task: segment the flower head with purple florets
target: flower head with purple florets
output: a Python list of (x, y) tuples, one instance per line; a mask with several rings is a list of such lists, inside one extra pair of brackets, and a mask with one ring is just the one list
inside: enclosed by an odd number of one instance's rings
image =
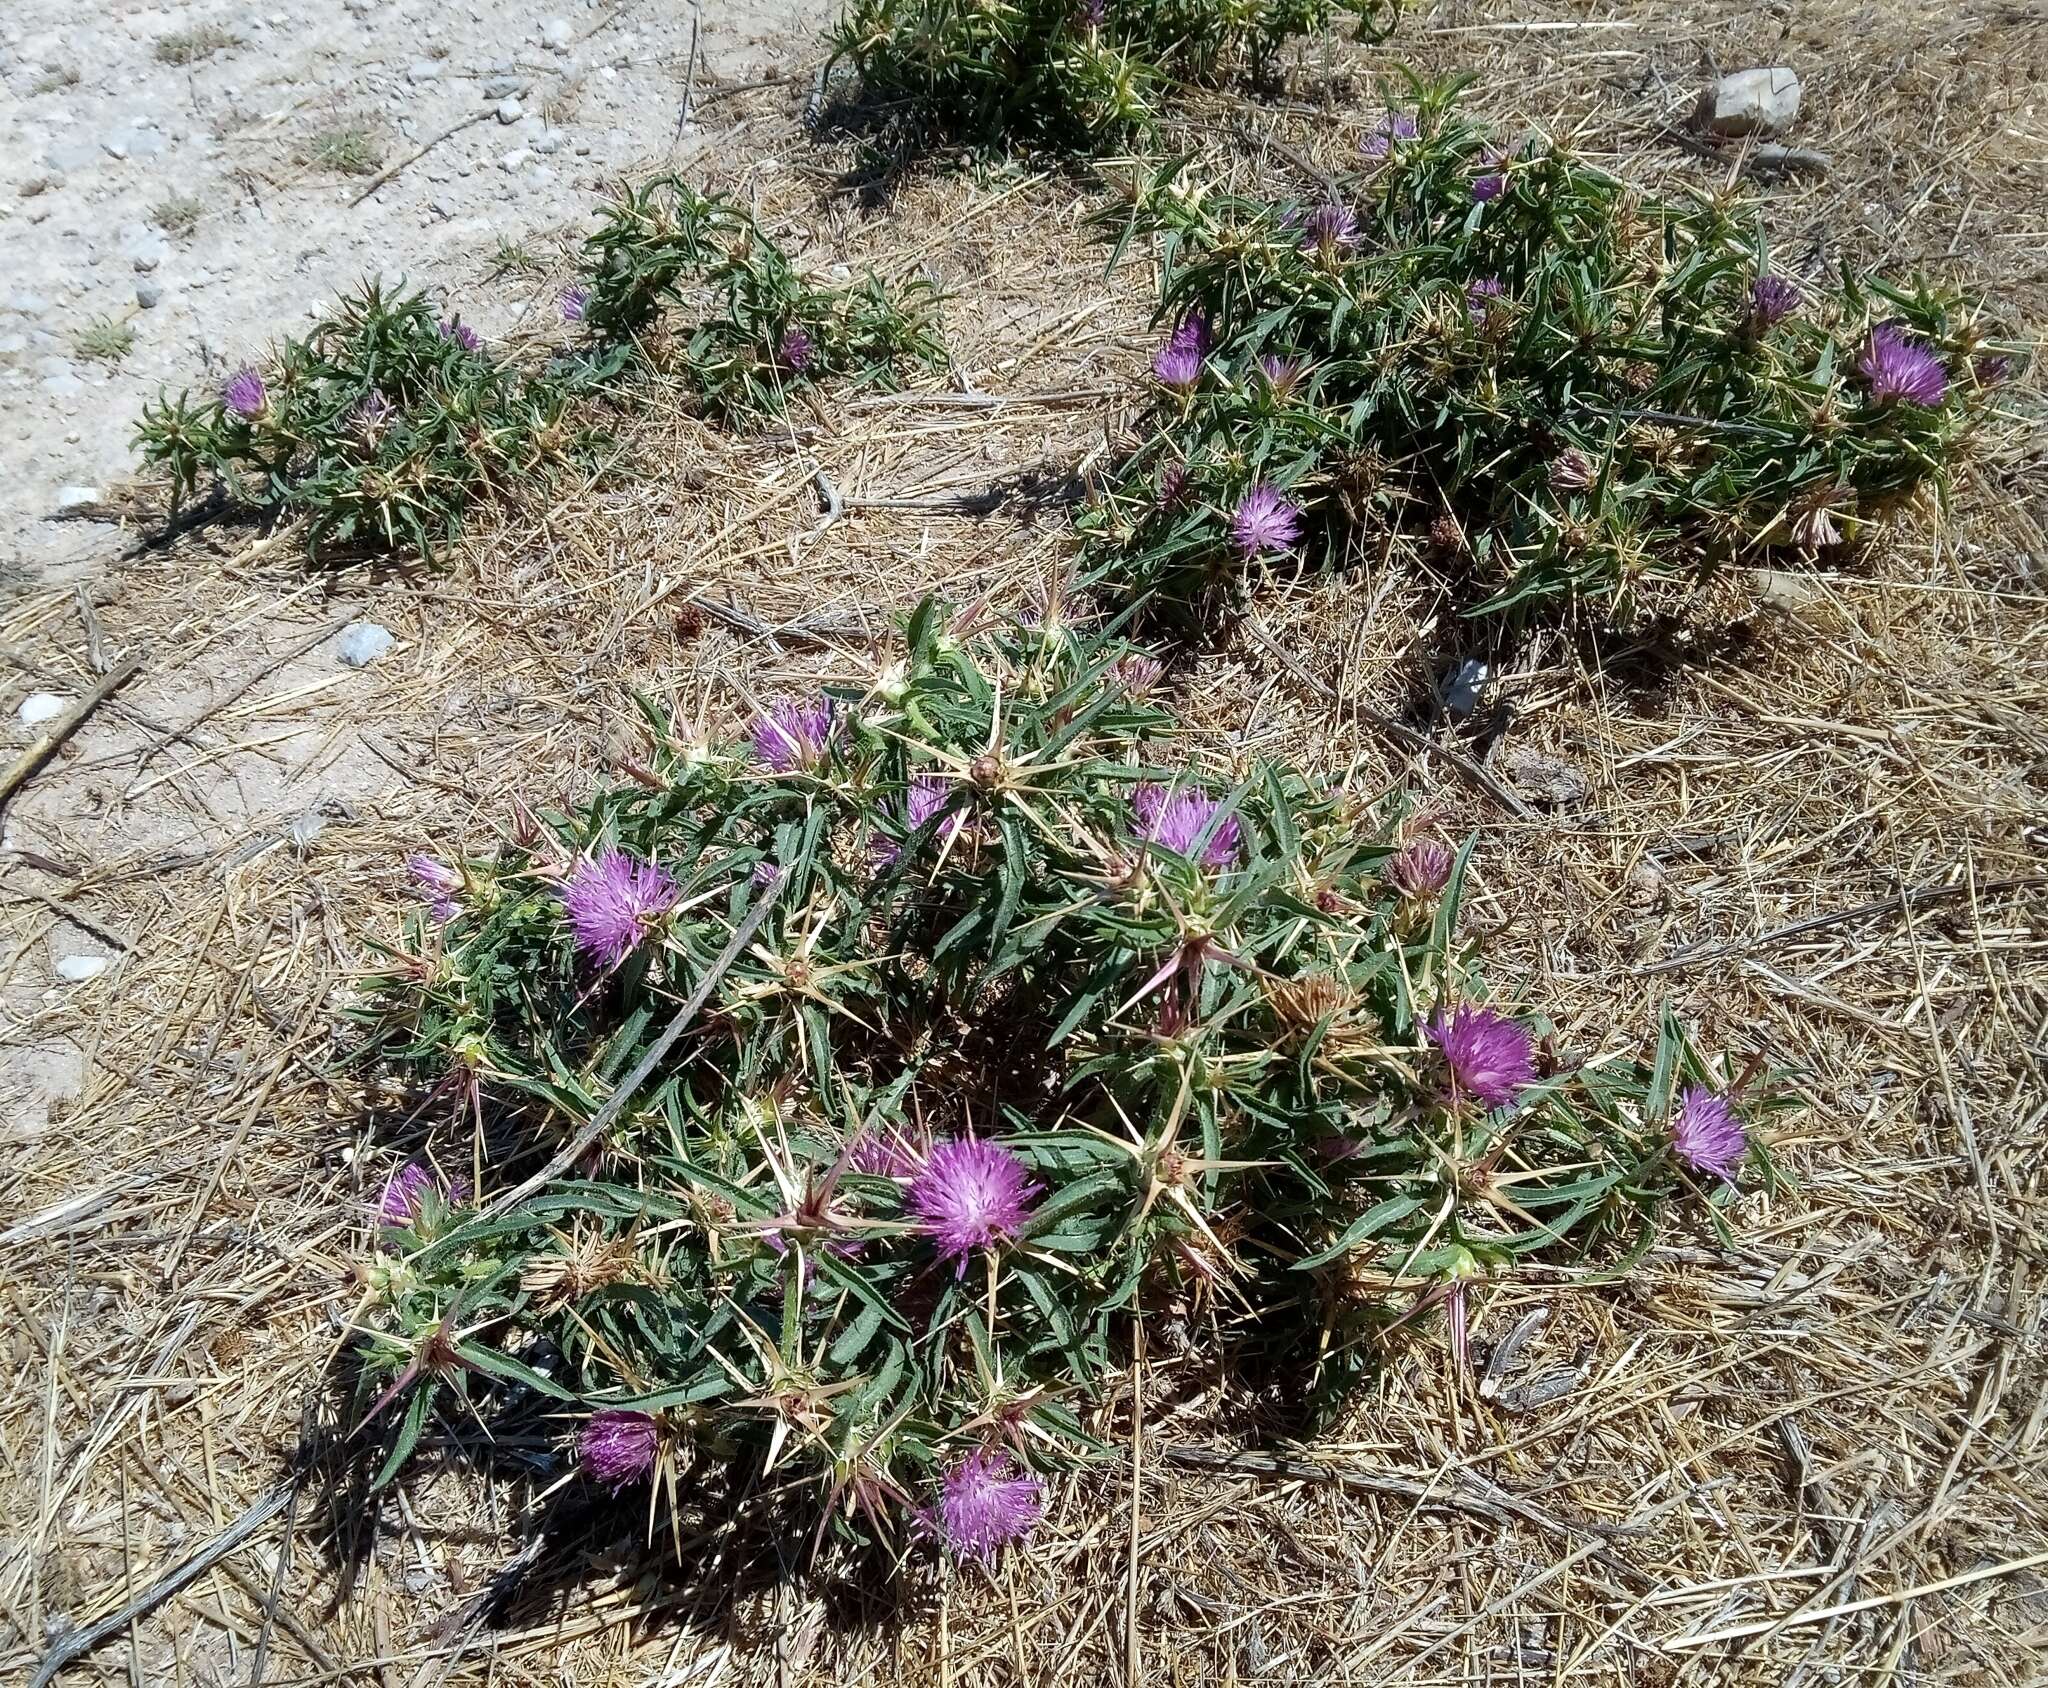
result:
[(1767, 330), (1796, 311), (1803, 302), (1803, 295), (1795, 284), (1780, 275), (1763, 274), (1756, 278), (1751, 288), (1749, 312), (1751, 325), (1758, 332)]
[[(904, 814), (906, 830), (913, 835), (941, 812), (954, 793), (955, 785), (937, 774), (924, 773), (913, 777), (905, 795)], [(884, 865), (893, 865), (901, 856), (901, 846), (893, 839), (877, 837), (873, 846), (875, 857)], [(945, 820), (937, 830), (942, 845), (950, 843), (967, 821), (964, 813), (956, 813)]]
[(982, 1448), (970, 1454), (946, 1474), (937, 1502), (919, 1516), (921, 1524), (956, 1556), (992, 1561), (998, 1550), (1027, 1536), (1043, 1514), (1043, 1484), (1036, 1478), (1020, 1474), (1014, 1460), (1002, 1452)]
[(1348, 206), (1333, 200), (1317, 206), (1306, 218), (1303, 231), (1303, 244), (1313, 248), (1326, 259), (1358, 245), (1359, 227), (1357, 217)]
[(1476, 279), (1469, 284), (1466, 291), (1466, 301), (1468, 309), (1475, 318), (1484, 321), (1490, 304), (1501, 299), (1505, 291), (1503, 284), (1495, 277), (1488, 276)]
[(754, 723), (752, 741), (755, 758), (777, 773), (814, 769), (822, 763), (831, 744), (836, 726), (836, 710), (832, 700), (821, 697), (811, 701), (789, 698), (776, 700)]
[(1108, 679), (1127, 696), (1134, 699), (1145, 697), (1158, 685), (1164, 673), (1163, 665), (1155, 659), (1140, 653), (1131, 653), (1118, 658), (1109, 668)]
[(1268, 354), (1258, 358), (1257, 367), (1268, 391), (1275, 397), (1284, 400), (1291, 396), (1300, 383), (1305, 372), (1305, 366), (1301, 359)]
[(1855, 367), (1864, 379), (1872, 402), (1885, 405), (1902, 400), (1915, 406), (1930, 407), (1941, 404), (1947, 390), (1947, 372), (1938, 354), (1893, 324), (1876, 324)]
[(1491, 152), (1483, 156), (1483, 173), (1474, 180), (1472, 187), (1472, 197), (1478, 203), (1489, 203), (1499, 198), (1507, 187), (1507, 178), (1502, 166), (1505, 160), (1503, 153)]
[(1163, 512), (1175, 511), (1185, 505), (1189, 484), (1189, 477), (1186, 465), (1176, 461), (1163, 466), (1158, 475), (1155, 501), (1158, 509)]
[(455, 917), (460, 908), (457, 896), (464, 884), (461, 874), (436, 858), (423, 853), (417, 853), (408, 858), (408, 867), (415, 886), (436, 922), (445, 923)]
[(561, 893), (576, 949), (608, 969), (617, 968), (644, 941), (655, 923), (675, 905), (680, 893), (672, 877), (659, 865), (616, 849), (606, 849), (594, 858), (579, 862)]
[(885, 1125), (865, 1130), (851, 1142), (847, 1151), (847, 1163), (854, 1172), (906, 1182), (915, 1179), (923, 1167), (923, 1156), (906, 1135), (897, 1128)]
[(1236, 867), (1241, 855), (1241, 830), (1236, 815), (1227, 816), (1210, 829), (1221, 803), (1198, 789), (1178, 783), (1171, 787), (1149, 782), (1138, 786), (1131, 799), (1137, 837), (1213, 870)]
[(781, 335), (777, 349), (777, 360), (782, 367), (794, 373), (801, 373), (809, 368), (814, 359), (816, 350), (815, 343), (809, 332), (800, 326), (792, 326)]
[(592, 294), (588, 287), (577, 285), (564, 290), (559, 299), (560, 314), (566, 323), (577, 324), (583, 323)]
[(1421, 900), (1437, 897), (1448, 886), (1454, 863), (1453, 854), (1447, 846), (1435, 839), (1419, 838), (1407, 844), (1389, 860), (1385, 871), (1388, 879), (1405, 898)]
[(1487, 1008), (1467, 1003), (1431, 1015), (1424, 1028), (1444, 1056), (1448, 1072), (1448, 1098), (1454, 1107), (1469, 1097), (1492, 1109), (1506, 1105), (1535, 1080), (1534, 1048), (1529, 1032), (1520, 1024)]
[(1260, 482), (1253, 485), (1238, 503), (1231, 522), (1231, 542), (1240, 556), (1247, 559), (1288, 550), (1301, 539), (1302, 529), (1299, 508), (1270, 483)]
[(1361, 140), (1360, 150), (1366, 158), (1376, 160), (1387, 158), (1396, 142), (1416, 139), (1419, 132), (1415, 118), (1407, 113), (1389, 110)]
[(1200, 380), (1204, 363), (1212, 342), (1212, 332), (1207, 317), (1197, 312), (1183, 320), (1155, 355), (1153, 366), (1155, 377), (1165, 386), (1184, 391), (1191, 390)]
[(1031, 1200), (1041, 1189), (1015, 1154), (1000, 1145), (969, 1137), (947, 1139), (934, 1145), (912, 1182), (908, 1195), (908, 1209), (934, 1238), (940, 1257), (956, 1260), (956, 1275), (963, 1274), (969, 1253), (992, 1248), (1016, 1238), (1031, 1214)]
[(465, 352), (475, 354), (481, 351), (483, 342), (481, 338), (473, 328), (462, 322), (459, 316), (452, 316), (438, 324), (437, 331), (441, 338), (452, 341)]
[(1672, 1146), (1678, 1157), (1694, 1170), (1731, 1181), (1747, 1151), (1747, 1134), (1730, 1101), (1697, 1084), (1684, 1089), (1671, 1120)]
[(649, 1413), (628, 1409), (604, 1409), (593, 1414), (585, 1423), (578, 1438), (578, 1457), (583, 1470), (592, 1480), (615, 1491), (647, 1480), (656, 1466), (660, 1442), (659, 1424)]
[(2017, 366), (2016, 361), (2011, 355), (2002, 353), (1991, 353), (1978, 358), (1973, 365), (1973, 374), (1979, 386), (1987, 388), (2003, 385), (2013, 377)]
[(445, 1180), (426, 1160), (416, 1157), (408, 1161), (388, 1179), (381, 1194), (378, 1210), (380, 1220), (387, 1226), (406, 1227), (418, 1220), (430, 1196), (445, 1204), (459, 1201), (468, 1193), (466, 1184)]
[(379, 389), (372, 389), (359, 400), (350, 413), (350, 422), (355, 432), (372, 441), (379, 436), (390, 423), (396, 410), (389, 398)]
[(252, 367), (244, 367), (233, 375), (223, 388), (222, 403), (230, 413), (245, 420), (252, 419), (261, 414), (267, 406), (267, 390), (261, 374)]

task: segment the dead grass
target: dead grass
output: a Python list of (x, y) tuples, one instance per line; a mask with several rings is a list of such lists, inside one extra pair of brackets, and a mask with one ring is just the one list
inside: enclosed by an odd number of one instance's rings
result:
[[(1177, 1354), (1171, 1317), (1102, 1409), (1102, 1432), (1134, 1455), (1061, 1481), (1035, 1549), (987, 1573), (912, 1565), (894, 1589), (772, 1576), (719, 1534), (679, 1572), (620, 1557), (603, 1531), (557, 1543), (563, 1596), (536, 1573), (493, 1625), (466, 1624), (464, 1602), (519, 1553), (544, 1472), (488, 1479), (447, 1469), (354, 1516), (369, 1550), (343, 1574), (316, 1493), (76, 1670), (152, 1682), (772, 1682), (2020, 1683), (2048, 1678), (2048, 1577), (2040, 1273), (2048, 905), (2039, 870), (2048, 747), (2039, 445), (1988, 462), (1951, 519), (1921, 523), (1841, 574), (1715, 589), (1679, 633), (1623, 639), (1567, 628), (1490, 654), (1513, 719), (1495, 746), (1458, 740), (1529, 808), (1518, 816), (1388, 729), (1480, 635), (1444, 620), (1418, 558), (1377, 553), (1341, 580), (1274, 586), (1246, 628), (1180, 683), (1191, 750), (1218, 759), (1283, 752), (1372, 791), (1399, 784), (1479, 845), (1470, 927), (1581, 1049), (1633, 1039), (1667, 999), (1718, 1049), (1790, 1066), (1810, 1104), (1774, 1146), (1796, 1181), (1743, 1199), (1732, 1239), (1678, 1234), (1614, 1283), (1593, 1263), (1528, 1271), (1476, 1303), (1475, 1353), (1545, 1314), (1503, 1377), (1458, 1374), (1438, 1331), (1419, 1331), (1304, 1468), (1244, 1455), (1209, 1374)], [(1132, 277), (1109, 284), (1076, 222), (1091, 198), (1057, 174), (923, 180), (875, 217), (758, 158), (804, 159), (785, 89), (712, 108), (747, 129), (725, 176), (810, 255), (938, 275), (957, 365), (979, 393), (826, 398), (756, 438), (732, 440), (659, 403), (629, 428), (630, 460), (596, 488), (494, 518), (446, 573), (307, 577), (285, 547), (219, 531), (139, 554), (101, 584), (27, 596), (0, 615), (24, 685), (78, 694), (131, 647), (147, 668), (11, 806), (0, 985), (12, 1032), (0, 1289), (13, 1323), (0, 1355), (0, 1670), (21, 1674), (56, 1631), (112, 1612), (278, 1482), (353, 1306), (367, 1205), (388, 1162), (332, 1056), (365, 938), (394, 924), (408, 848), (456, 838), (475, 851), (509, 824), (508, 797), (575, 797), (634, 741), (633, 688), (718, 724), (800, 677), (863, 672), (872, 628), (931, 588), (1008, 607), (1059, 569), (1064, 523), (1054, 508), (970, 520), (943, 508), (959, 492), (1099, 463), (1149, 342)], [(2025, 142), (2030, 37), (2009, 12), (1802, 9), (1790, 40), (1749, 8), (1623, 8), (1594, 19), (1492, 3), (1409, 20), (1403, 56), (1483, 66), (1503, 125), (1538, 119), (1636, 180), (1698, 183), (1701, 168), (1653, 137), (1690, 98), (1698, 59), (1810, 65), (1806, 142), (1835, 154), (1834, 177), (1773, 190), (1771, 224), (1787, 248), (1934, 263), (2039, 323), (2044, 179)], [(1360, 99), (1281, 125), (1289, 146), (1337, 154), (1370, 117)], [(402, 636), (376, 668), (342, 669), (331, 636), (368, 613)], [(57, 956), (115, 956), (90, 984), (52, 984)]]
[(181, 67), (199, 62), (218, 52), (226, 51), (241, 45), (241, 38), (225, 26), (207, 23), (172, 32), (158, 39), (153, 53), (160, 63)]

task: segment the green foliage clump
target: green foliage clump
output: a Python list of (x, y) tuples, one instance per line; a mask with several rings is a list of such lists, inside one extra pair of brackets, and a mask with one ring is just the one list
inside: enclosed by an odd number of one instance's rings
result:
[(223, 394), (195, 400), (189, 392), (145, 406), (135, 439), (146, 463), (170, 477), (174, 509), (205, 481), (217, 481), (235, 502), (267, 513), (308, 519), (308, 546), (431, 551), (454, 536), (474, 501), (592, 461), (600, 438), (571, 412), (580, 381), (573, 366), (527, 371), (494, 354), (457, 320), (443, 320), (423, 293), (387, 296), (378, 283), (366, 283), (302, 338), (289, 339), (254, 376), (262, 402), (244, 415)]
[(1349, 18), (1360, 40), (1384, 40), (1398, 20), (1400, 0), (851, 0), (828, 36), (833, 64), (844, 58), (858, 71), (865, 98), (883, 107), (901, 107), (929, 130), (977, 145), (1014, 142), (1084, 151), (1113, 145), (1151, 128), (1163, 100), (1180, 84), (1213, 84), (1239, 70), (1262, 74), (1289, 39), (1326, 32), (1341, 18)]
[[(1150, 658), (1058, 619), (973, 633), (927, 604), (908, 625), (908, 660), (826, 700), (773, 706), (748, 744), (712, 746), (647, 710), (656, 745), (629, 783), (530, 827), (492, 860), (414, 864), (434, 900), (365, 994), (366, 1059), (410, 1096), (439, 1096), (468, 1173), (470, 1120), (490, 1148), (481, 1188), (398, 1182), (366, 1315), (365, 1398), (396, 1427), (385, 1476), (399, 1469), (446, 1389), (480, 1412), (507, 1380), (577, 1415), (602, 1408), (648, 1413), (669, 1470), (773, 1467), (850, 1506), (918, 1495), (946, 1462), (1006, 1436), (1038, 1461), (1086, 1457), (1093, 1406), (1133, 1317), (1169, 1314), (1329, 1399), (1361, 1371), (1387, 1321), (1524, 1259), (1643, 1247), (1668, 1199), (1726, 1193), (1673, 1155), (1674, 1092), (1708, 1072), (1671, 1023), (1646, 1061), (1622, 1046), (1574, 1058), (1548, 1032), (1513, 1031), (1534, 1062), (1506, 1106), (1457, 1097), (1424, 1025), (1431, 1011), (1484, 994), (1458, 915), (1465, 855), (1418, 879), (1394, 866), (1398, 814), (1264, 761), (1227, 778), (1178, 765)], [(1037, 1186), (1015, 1231), (949, 1258), (923, 1192), (950, 1140), (1000, 1144)], [(524, 1194), (521, 1177), (595, 1115), (707, 978), (710, 1004), (658, 1060), (597, 1151)], [(607, 966), (564, 906), (621, 863), (669, 877)], [(766, 922), (722, 978), (712, 966), (771, 885)]]
[[(1231, 534), (1232, 513), (1252, 486), (1270, 485), (1300, 510), (1305, 532), (1288, 556), (1322, 567), (1354, 557), (1368, 525), (1398, 521), (1425, 529), (1439, 561), (1485, 612), (1572, 598), (1625, 602), (1643, 580), (1693, 582), (1773, 547), (1824, 548), (1927, 487), (1943, 493), (2011, 359), (1988, 354), (1972, 305), (1948, 289), (1849, 279), (1789, 279), (1775, 269), (1755, 221), (1720, 195), (1660, 203), (1548, 143), (1502, 152), (1454, 107), (1463, 82), (1416, 86), (1412, 122), (1391, 117), (1368, 142), (1386, 155), (1304, 203), (1278, 204), (1208, 191), (1171, 168), (1141, 183), (1122, 236), (1157, 235), (1164, 260), (1159, 311), (1206, 353), (1194, 381), (1160, 386), (1153, 425), (1083, 522), (1091, 578), (1176, 616), (1200, 618), (1235, 596), (1262, 558)], [(1890, 324), (1941, 359), (1946, 390), (1936, 403), (1884, 398), (1857, 368), (1876, 325)]]
[[(902, 363), (937, 364), (945, 355), (936, 320), (936, 289), (920, 280), (892, 290), (871, 272), (846, 286), (823, 283), (800, 270), (747, 211), (721, 196), (702, 194), (676, 176), (666, 176), (618, 193), (604, 208), (598, 228), (585, 241), (579, 318), (598, 340), (613, 368), (636, 356), (686, 372), (713, 416), (780, 412), (792, 389), (838, 376), (860, 385), (893, 385)], [(686, 319), (686, 326), (670, 327), (670, 311)]]

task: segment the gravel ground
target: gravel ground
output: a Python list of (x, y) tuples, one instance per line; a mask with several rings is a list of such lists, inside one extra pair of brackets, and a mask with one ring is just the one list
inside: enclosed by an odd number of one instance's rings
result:
[[(487, 336), (556, 285), (547, 274), (498, 261), (521, 252), (552, 260), (608, 182), (636, 167), (700, 162), (708, 142), (692, 122), (677, 130), (701, 8), (684, 0), (503, 0), (452, 8), (419, 0), (301, 0), (287, 7), (14, 0), (0, 8), (0, 475), (0, 586), (89, 576), (123, 541), (113, 525), (58, 516), (133, 471), (132, 423), (161, 387), (210, 386), (272, 337), (294, 330), (366, 273), (444, 290)], [(703, 10), (696, 89), (788, 71), (814, 58), (820, 0), (723, 0)], [(357, 204), (376, 174), (470, 120)]]

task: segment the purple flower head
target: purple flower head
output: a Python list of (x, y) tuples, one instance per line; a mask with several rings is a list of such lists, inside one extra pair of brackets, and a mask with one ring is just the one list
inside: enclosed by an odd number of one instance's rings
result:
[(1807, 550), (1821, 550), (1841, 543), (1842, 534), (1825, 504), (1816, 502), (1809, 505), (1797, 518), (1793, 527), (1793, 538), (1796, 544)]
[(913, 1179), (907, 1205), (934, 1237), (940, 1257), (956, 1259), (956, 1275), (964, 1273), (967, 1257), (974, 1250), (989, 1249), (1018, 1235), (1029, 1216), (1031, 1199), (1042, 1187), (1030, 1179), (1022, 1161), (1005, 1147), (970, 1137), (952, 1138), (936, 1143)]
[(394, 1227), (407, 1227), (417, 1220), (430, 1193), (446, 1204), (459, 1201), (468, 1193), (466, 1184), (448, 1182), (423, 1159), (417, 1157), (409, 1160), (388, 1179), (381, 1195), (378, 1211), (383, 1224)]
[(1338, 252), (1356, 246), (1359, 238), (1357, 218), (1350, 208), (1336, 201), (1329, 201), (1318, 206), (1308, 216), (1304, 225), (1303, 241), (1327, 258)]
[(387, 396), (379, 389), (372, 389), (361, 398), (350, 413), (350, 422), (356, 432), (366, 437), (374, 438), (388, 426), (395, 412), (395, 408)]
[(778, 362), (793, 373), (802, 373), (812, 364), (815, 354), (815, 343), (810, 333), (800, 326), (792, 326), (781, 335), (777, 350)]
[[(953, 795), (955, 788), (952, 783), (937, 775), (927, 773), (914, 776), (906, 792), (904, 807), (906, 829), (913, 834), (939, 813)], [(893, 840), (877, 836), (873, 845), (874, 855), (884, 865), (893, 864), (901, 855), (901, 846)], [(967, 818), (964, 813), (957, 813), (946, 819), (937, 831), (942, 844), (948, 843), (959, 833)]]
[(1207, 319), (1198, 313), (1185, 319), (1156, 353), (1153, 364), (1154, 376), (1165, 386), (1184, 391), (1190, 390), (1199, 382), (1210, 345), (1210, 331)]
[(1472, 196), (1476, 202), (1487, 203), (1496, 199), (1504, 192), (1507, 185), (1507, 177), (1500, 167), (1504, 161), (1504, 154), (1493, 152), (1485, 155), (1483, 162), (1485, 167), (1484, 173), (1473, 181)]
[(1180, 462), (1170, 462), (1161, 468), (1157, 482), (1156, 503), (1161, 512), (1179, 509), (1186, 501), (1189, 477), (1187, 467)]
[(1894, 325), (1878, 324), (1872, 328), (1866, 347), (1854, 367), (1865, 379), (1871, 401), (1882, 405), (1901, 400), (1917, 406), (1930, 407), (1941, 404), (1947, 390), (1947, 373), (1938, 354)]
[(1136, 819), (1136, 836), (1210, 869), (1227, 869), (1238, 865), (1241, 853), (1241, 830), (1236, 815), (1225, 817), (1209, 836), (1198, 858), (1193, 852), (1219, 807), (1219, 802), (1198, 789), (1178, 784), (1170, 787), (1148, 782), (1137, 787), (1130, 802)]
[(1415, 139), (1419, 132), (1415, 118), (1410, 114), (1389, 110), (1361, 140), (1360, 150), (1367, 159), (1383, 159), (1389, 156), (1393, 143)]
[(836, 709), (831, 700), (822, 697), (809, 702), (792, 698), (778, 699), (755, 721), (752, 737), (755, 758), (777, 773), (814, 769), (823, 762), (836, 728)]
[(570, 922), (575, 947), (607, 969), (616, 968), (642, 943), (654, 921), (675, 905), (680, 893), (672, 877), (661, 866), (609, 848), (594, 859), (579, 861), (562, 892), (562, 904)]
[(267, 405), (267, 390), (261, 374), (252, 367), (243, 367), (227, 382), (222, 393), (222, 402), (228, 411), (243, 419), (252, 419), (262, 413)]
[(755, 863), (749, 875), (750, 886), (757, 890), (765, 889), (779, 878), (780, 871), (775, 863), (765, 858)]
[(1231, 529), (1232, 544), (1241, 557), (1248, 558), (1288, 550), (1300, 540), (1302, 531), (1298, 507), (1267, 482), (1254, 483), (1239, 502), (1232, 518)]
[(1980, 387), (1993, 387), (2002, 385), (2012, 378), (2016, 367), (2016, 360), (2008, 354), (1994, 353), (1977, 358), (1973, 366), (1973, 374)]
[(1747, 1134), (1730, 1101), (1699, 1085), (1687, 1085), (1671, 1120), (1672, 1143), (1677, 1156), (1694, 1170), (1731, 1181), (1747, 1151)]
[(1448, 847), (1435, 839), (1421, 838), (1411, 842), (1390, 859), (1385, 870), (1388, 879), (1404, 896), (1419, 900), (1436, 897), (1446, 888), (1452, 872), (1455, 857)]
[(1476, 279), (1467, 286), (1466, 301), (1469, 310), (1477, 319), (1484, 320), (1490, 302), (1504, 297), (1504, 286), (1497, 278), (1489, 276)]
[(1520, 1024), (1483, 1007), (1463, 1003), (1454, 1009), (1437, 1011), (1426, 1023), (1426, 1032), (1442, 1051), (1449, 1070), (1449, 1101), (1455, 1106), (1469, 1095), (1490, 1109), (1505, 1106), (1536, 1078), (1531, 1034)]
[(855, 1172), (908, 1182), (916, 1178), (924, 1163), (918, 1152), (900, 1131), (886, 1127), (864, 1131), (852, 1141), (848, 1151), (848, 1164)]
[(1559, 452), (1552, 458), (1548, 467), (1547, 478), (1553, 490), (1561, 491), (1583, 490), (1592, 486), (1597, 478), (1596, 466), (1584, 452), (1568, 447)]
[(658, 1422), (648, 1413), (627, 1409), (603, 1409), (591, 1415), (579, 1434), (578, 1453), (583, 1470), (591, 1479), (616, 1491), (647, 1479), (655, 1469), (660, 1439)]
[(1136, 699), (1147, 695), (1157, 686), (1164, 673), (1162, 665), (1155, 659), (1139, 653), (1131, 653), (1119, 658), (1110, 666), (1109, 679), (1129, 697)]
[(1258, 358), (1257, 367), (1269, 390), (1278, 398), (1285, 399), (1290, 396), (1301, 381), (1305, 372), (1305, 365), (1300, 359), (1268, 354)]
[(1075, 12), (1076, 21), (1086, 31), (1094, 32), (1101, 30), (1106, 18), (1106, 0), (1080, 0)]
[(1765, 274), (1757, 277), (1751, 288), (1750, 319), (1757, 331), (1766, 330), (1796, 311), (1803, 302), (1803, 295), (1795, 284), (1780, 276)]
[(967, 1456), (946, 1475), (936, 1504), (921, 1516), (926, 1528), (957, 1557), (975, 1556), (989, 1563), (1000, 1549), (1027, 1536), (1043, 1514), (1043, 1484), (1036, 1478), (1021, 1474), (1009, 1455), (984, 1448)]
[(571, 324), (583, 323), (591, 297), (591, 290), (587, 287), (579, 285), (567, 289), (560, 295), (559, 304), (561, 315), (564, 321)]
[(460, 905), (457, 896), (465, 883), (460, 873), (430, 855), (417, 853), (408, 858), (408, 867), (415, 886), (436, 921), (445, 923), (459, 913)]
[(467, 353), (475, 354), (481, 352), (483, 341), (474, 329), (460, 320), (459, 316), (452, 316), (438, 325), (437, 332), (442, 339), (451, 340)]

